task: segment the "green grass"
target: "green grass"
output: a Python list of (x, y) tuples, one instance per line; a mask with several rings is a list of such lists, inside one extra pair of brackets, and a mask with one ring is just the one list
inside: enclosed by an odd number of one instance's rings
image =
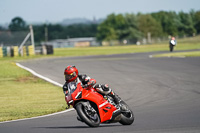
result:
[[(64, 48), (58, 48), (54, 49), (54, 55), (43, 56), (23, 57), (18, 57), (12, 58), (10, 57), (0, 58), (0, 121), (14, 120), (16, 119), (27, 118), (35, 116), (38, 116), (64, 110), (66, 106), (62, 89), (35, 77), (28, 72), (16, 66), (15, 63), (16, 61), (32, 59), (39, 58), (45, 58), (63, 56), (75, 56), (98, 55), (106, 55), (113, 54), (132, 53), (144, 52), (161, 51), (169, 51), (168, 43), (162, 43), (164, 44), (148, 45), (143, 45), (135, 46), (137, 45), (117, 46), (98, 47)], [(200, 49), (200, 37), (198, 37), (180, 40), (178, 40), (178, 44), (175, 48), (175, 51), (195, 49)], [(190, 53), (192, 52), (182, 53), (186, 56), (199, 56), (199, 51)], [(177, 53), (178, 55), (183, 54), (181, 53)]]
[(153, 55), (153, 57), (196, 57), (200, 56), (200, 51), (192, 51), (190, 52), (184, 52), (170, 53), (161, 54)]
[(0, 121), (14, 120), (17, 119), (26, 118), (48, 114), (59, 111), (64, 110), (64, 109), (66, 105), (64, 100), (64, 96), (61, 88), (53, 85), (33, 76), (28, 72), (16, 66), (12, 59), (9, 59), (9, 62), (3, 59), (1, 60), (0, 61)]
[[(66, 48), (55, 48), (54, 51), (54, 56), (78, 56), (97, 55), (105, 55), (114, 54), (133, 53), (145, 52), (162, 51), (169, 51), (169, 46), (168, 42), (164, 42), (166, 43), (157, 44), (141, 45), (132, 45), (118, 46), (114, 46), (96, 47), (84, 47)], [(196, 49), (200, 49), (200, 36), (196, 36), (196, 37), (187, 38), (183, 39), (177, 39), (178, 45), (173, 49), (176, 51), (189, 50)]]
[[(146, 52), (161, 51), (169, 51), (169, 45), (167, 44), (153, 44), (149, 45), (133, 45), (119, 46), (115, 46), (97, 47), (88, 47), (70, 48), (55, 48), (54, 51), (54, 56), (79, 56), (96, 55), (104, 55), (115, 54), (132, 53)], [(175, 47), (175, 51), (187, 50), (196, 49), (200, 49), (200, 40), (199, 43), (180, 43)]]
[[(115, 54), (132, 53), (146, 52), (161, 51), (167, 51), (169, 50), (168, 45), (164, 44), (159, 44), (155, 45), (142, 45), (138, 46), (134, 45), (122, 46), (118, 46), (100, 47), (95, 47), (77, 48), (57, 48), (54, 50), (55, 54), (55, 56), (78, 56), (95, 55), (104, 55)], [(195, 49), (199, 49), (200, 47), (200, 43), (198, 44), (186, 44), (180, 45), (176, 47), (176, 50), (184, 50)]]

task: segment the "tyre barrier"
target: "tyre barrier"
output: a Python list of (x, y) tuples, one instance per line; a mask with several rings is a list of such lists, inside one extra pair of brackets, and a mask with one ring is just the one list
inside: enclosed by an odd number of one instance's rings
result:
[(38, 53), (38, 48), (36, 47), (35, 49), (34, 46), (30, 45), (31, 46), (24, 46), (23, 45), (22, 50), (23, 51), (19, 52), (19, 48), (18, 46), (14, 46), (0, 47), (0, 58), (5, 57), (11, 57), (26, 56), (32, 56), (36, 54), (41, 54), (45, 55), (52, 54), (54, 53), (53, 48), (53, 46), (51, 45), (44, 45), (41, 47), (40, 48)]
[[(24, 46), (23, 49), (23, 55), (20, 54), (19, 51), (19, 47), (17, 46), (8, 46), (6, 47), (0, 47), (0, 57), (17, 57), (21, 55), (22, 56), (25, 56), (34, 55), (34, 52), (32, 52), (34, 50), (28, 50), (30, 49), (34, 49), (29, 46)], [(31, 52), (30, 54), (29, 51), (31, 51)]]

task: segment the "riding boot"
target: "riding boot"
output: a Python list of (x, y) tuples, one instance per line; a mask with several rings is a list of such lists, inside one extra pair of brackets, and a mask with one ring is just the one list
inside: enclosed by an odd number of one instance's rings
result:
[(113, 93), (113, 91), (110, 92), (112, 93), (107, 94), (110, 96), (114, 99), (114, 101), (121, 110), (122, 111), (126, 111), (127, 109), (127, 107), (123, 104), (120, 102), (122, 101), (120, 97), (117, 95)]
[(121, 99), (118, 95), (114, 94), (114, 92), (112, 90), (108, 95), (112, 97), (113, 98), (115, 103), (118, 105), (120, 103)]

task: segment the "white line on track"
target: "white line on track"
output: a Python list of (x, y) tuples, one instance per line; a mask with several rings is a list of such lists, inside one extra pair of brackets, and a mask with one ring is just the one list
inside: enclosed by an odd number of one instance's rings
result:
[(149, 55), (149, 58), (153, 58), (153, 55)]
[[(62, 84), (59, 83), (52, 80), (37, 73), (31, 69), (24, 66), (18, 63), (16, 63), (16, 65), (28, 71), (34, 75), (51, 83), (60, 87), (62, 87)], [(60, 114), (71, 111), (75, 110), (72, 108), (71, 109), (67, 109), (67, 110), (51, 114), (41, 116), (29, 118), (14, 120), (8, 121), (0, 122), (0, 125), (2, 123), (17, 122), (18, 121), (29, 120), (33, 119), (46, 117)]]
[(16, 63), (16, 65), (28, 71), (34, 75), (49, 82), (60, 87), (62, 87), (62, 84), (59, 83), (52, 80), (37, 73), (31, 69), (24, 66), (18, 63)]
[(75, 110), (72, 108), (71, 109), (67, 109), (67, 110), (55, 113), (41, 116), (28, 118), (15, 120), (8, 121), (0, 122), (0, 124), (3, 123), (15, 122), (19, 121), (28, 120), (39, 118), (43, 118), (46, 117), (60, 114), (64, 113)]
[[(186, 56), (164, 56), (167, 58), (186, 58)], [(149, 58), (154, 58), (153, 55), (149, 55)]]

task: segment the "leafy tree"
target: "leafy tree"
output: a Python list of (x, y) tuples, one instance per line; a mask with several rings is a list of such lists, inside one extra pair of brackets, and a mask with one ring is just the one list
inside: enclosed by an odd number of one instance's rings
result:
[(138, 27), (138, 23), (137, 16), (134, 14), (125, 14), (125, 22), (126, 26), (123, 32), (123, 37), (122, 39), (137, 40), (142, 38), (142, 33), (143, 32), (139, 31)]
[[(200, 33), (200, 11), (191, 10), (189, 13), (181, 12), (177, 13), (172, 11), (166, 12), (168, 11), (162, 11), (149, 14), (145, 14), (139, 13), (137, 15), (133, 14), (112, 14), (108, 15), (106, 19), (102, 23), (98, 24), (74, 24), (65, 26), (58, 24), (37, 25), (33, 25), (34, 33), (36, 42), (45, 41), (45, 28), (48, 27), (48, 40), (59, 39), (71, 38), (80, 37), (92, 37), (96, 36), (98, 40), (118, 40), (122, 41), (122, 40), (126, 39), (130, 41), (133, 40), (135, 41), (143, 37), (147, 37), (147, 33), (150, 32), (153, 37), (158, 37), (172, 35), (172, 36), (183, 35), (193, 35), (193, 33)], [(14, 17), (9, 25), (9, 29), (12, 31), (21, 31), (28, 30), (28, 27), (23, 19), (19, 17)], [(7, 30), (2, 27), (0, 27), (0, 30)]]
[(180, 22), (181, 22), (181, 26), (178, 27), (179, 34), (180, 33), (182, 33), (183, 34), (192, 36), (194, 32), (195, 34), (196, 32), (196, 31), (194, 27), (191, 15), (187, 13), (181, 12), (179, 12)]
[(59, 39), (73, 38), (78, 37), (94, 37), (96, 35), (97, 29), (97, 24), (75, 24), (67, 26), (63, 26), (59, 24), (50, 24), (46, 25), (46, 24), (44, 25), (35, 25), (33, 26), (34, 28), (35, 41), (37, 42), (44, 41), (45, 39), (45, 28), (49, 29), (48, 30), (48, 40)]
[(138, 21), (139, 25), (138, 26), (139, 30), (143, 33), (145, 37), (147, 37), (147, 33), (150, 32), (153, 38), (154, 37), (159, 36), (162, 32), (162, 28), (160, 23), (155, 20), (150, 14), (145, 14), (147, 15), (139, 15), (138, 17)]
[(194, 26), (196, 29), (198, 34), (199, 32), (200, 34), (200, 11), (197, 11), (194, 16)]
[(27, 28), (25, 21), (20, 17), (16, 17), (12, 19), (10, 24), (9, 25), (9, 29), (12, 31), (20, 31), (28, 29)]
[(107, 16), (106, 20), (101, 23), (97, 28), (97, 39), (100, 40), (109, 40), (118, 39), (119, 37), (117, 33), (117, 29), (122, 26), (119, 25), (121, 24), (117, 24), (117, 22), (115, 14), (111, 14)]
[(160, 22), (163, 32), (163, 35), (171, 35), (175, 36), (178, 35), (178, 25), (180, 25), (179, 18), (178, 18), (176, 13), (175, 12), (171, 12), (161, 11), (160, 12), (154, 13), (151, 14), (153, 18), (154, 18), (159, 22)]
[(194, 24), (195, 18), (195, 14), (196, 12), (192, 9), (191, 11), (190, 9), (189, 16), (190, 14), (192, 21), (193, 26)]
[(141, 33), (138, 31), (137, 24), (137, 20), (135, 15), (133, 14), (126, 14), (124, 17), (122, 14), (114, 15), (116, 14), (112, 14), (108, 15), (105, 21), (104, 21), (98, 26), (97, 35), (98, 40), (114, 40), (119, 39), (117, 40), (130, 39), (136, 39), (141, 37)]
[(66, 27), (64, 27), (64, 36), (62, 37), (67, 38), (71, 37), (69, 38), (78, 37), (91, 37), (96, 36), (97, 28), (97, 24), (72, 24), (74, 25), (70, 25)]
[(123, 20), (119, 20), (124, 18), (123, 17), (122, 15), (118, 15), (118, 18), (115, 14), (112, 14), (108, 15), (105, 21), (104, 21), (98, 26), (97, 31), (97, 39), (100, 40), (112, 40), (119, 39), (119, 33), (120, 35), (119, 31), (120, 33), (119, 29), (122, 29), (123, 25), (122, 27), (123, 22), (124, 24)]
[(34, 38), (36, 42), (46, 41), (45, 40), (45, 29), (46, 25), (42, 24), (44, 25), (35, 25), (33, 26), (34, 32)]
[(96, 36), (98, 40), (113, 40), (118, 39), (116, 32), (113, 27), (110, 27), (105, 24), (106, 23), (103, 23), (98, 26), (97, 31), (98, 31)]
[(53, 24), (49, 24), (48, 26), (47, 24), (48, 32), (48, 38), (49, 40), (58, 39), (62, 38), (62, 35), (63, 31), (64, 31), (62, 26), (58, 24), (52, 25)]

